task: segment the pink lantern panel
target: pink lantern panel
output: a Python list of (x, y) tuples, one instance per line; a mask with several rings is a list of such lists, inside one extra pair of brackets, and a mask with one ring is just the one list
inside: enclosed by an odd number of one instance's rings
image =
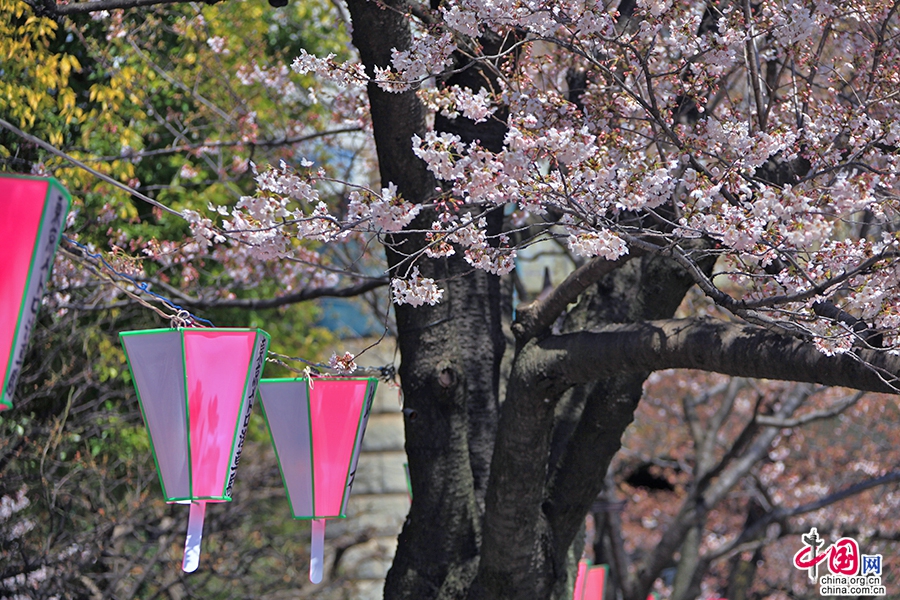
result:
[(574, 589), (573, 600), (603, 600), (604, 596), (605, 583), (607, 577), (608, 565), (603, 565), (591, 566), (591, 560), (583, 559), (578, 562), (578, 567)]
[(0, 374), (3, 378), (0, 390), (0, 411), (11, 408), (14, 390), (23, 363), (28, 341), (41, 301), (65, 223), (71, 199), (69, 194), (54, 178), (2, 175), (0, 179), (0, 241), (2, 245), (0, 265)]
[(583, 592), (583, 596), (580, 600), (603, 600), (608, 566), (606, 565), (597, 565), (588, 569), (585, 576)]
[[(579, 561), (574, 589), (573, 600), (604, 600), (605, 586), (608, 576), (608, 565), (603, 565), (591, 566), (591, 561), (587, 559), (583, 559)], [(647, 600), (657, 600), (657, 596), (654, 592), (647, 596)]]
[(313, 519), (313, 537), (310, 579), (315, 583), (321, 581), (325, 518), (344, 518), (355, 473), (363, 437), (377, 386), (377, 378), (298, 378), (293, 379), (265, 379), (260, 385), (261, 405), (268, 424), (294, 519)]
[(192, 503), (184, 567), (187, 572), (196, 569), (199, 559), (199, 545), (206, 502), (229, 501), (252, 407), (266, 357), (269, 335), (259, 329), (191, 328), (124, 332), (120, 334), (151, 443), (166, 502)]
[(591, 561), (587, 559), (581, 559), (578, 564), (574, 589), (573, 600), (582, 600), (584, 591), (585, 577), (591, 565)]

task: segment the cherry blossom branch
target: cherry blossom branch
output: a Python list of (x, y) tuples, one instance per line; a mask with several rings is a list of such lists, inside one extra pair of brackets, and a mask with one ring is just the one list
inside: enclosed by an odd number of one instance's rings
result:
[(866, 271), (874, 266), (880, 261), (897, 257), (896, 253), (888, 252), (871, 257), (851, 269), (846, 269), (839, 274), (814, 285), (805, 291), (798, 293), (772, 296), (753, 301), (742, 301), (738, 303), (742, 308), (751, 309), (761, 308), (794, 302), (802, 302), (825, 293), (831, 288), (844, 282), (849, 279)]
[(742, 4), (745, 19), (749, 29), (747, 37), (745, 41), (745, 56), (748, 64), (751, 83), (756, 104), (758, 125), (761, 131), (766, 131), (766, 126), (765, 117), (768, 111), (764, 108), (762, 94), (758, 61), (759, 57), (758, 50), (756, 46), (755, 35), (753, 28), (753, 20), (749, 0), (744, 0)]

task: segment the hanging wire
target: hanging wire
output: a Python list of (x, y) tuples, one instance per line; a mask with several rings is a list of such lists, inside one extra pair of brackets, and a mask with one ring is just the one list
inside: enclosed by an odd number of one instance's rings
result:
[(69, 255), (80, 259), (86, 257), (95, 261), (92, 265), (97, 273), (105, 272), (109, 280), (115, 284), (114, 278), (126, 281), (145, 294), (160, 302), (175, 313), (168, 314), (149, 304), (137, 295), (119, 285), (117, 287), (133, 298), (137, 300), (143, 305), (152, 308), (159, 314), (170, 321), (173, 327), (183, 327), (195, 325), (214, 327), (213, 323), (209, 320), (196, 316), (170, 299), (155, 292), (150, 289), (149, 283), (137, 281), (134, 277), (116, 270), (101, 254), (93, 252), (89, 247), (63, 235), (63, 240), (67, 243), (78, 248), (82, 255), (81, 258), (69, 252)]
[[(69, 257), (78, 262), (86, 262), (96, 274), (142, 305), (152, 310), (165, 319), (169, 320), (171, 327), (204, 326), (215, 327), (211, 321), (195, 315), (166, 297), (151, 290), (147, 282), (140, 282), (128, 274), (117, 271), (101, 254), (92, 252), (90, 248), (66, 236), (62, 236), (63, 241), (79, 249), (81, 255), (63, 250)], [(41, 139), (27, 133), (0, 118), (0, 128), (3, 128), (88, 172), (101, 179), (160, 209), (183, 218), (183, 214), (92, 168)], [(273, 352), (269, 350), (267, 361), (278, 364), (293, 372), (309, 376), (339, 371), (328, 365), (309, 361), (299, 357), (291, 357)], [(392, 364), (375, 367), (355, 367), (354, 373), (378, 376), (384, 382), (396, 385), (396, 367)], [(150, 296), (174, 312), (170, 314), (151, 304), (139, 295), (120, 284), (120, 280), (126, 281), (142, 293)], [(307, 366), (301, 370), (286, 364), (285, 360), (302, 363)], [(382, 341), (387, 329), (378, 340), (363, 350), (355, 358)]]
[(113, 178), (94, 169), (82, 162), (56, 148), (43, 140), (25, 132), (4, 120), (0, 118), (0, 127), (4, 128), (22, 138), (67, 161), (101, 179), (106, 182), (127, 192), (133, 196), (160, 209), (183, 219), (185, 218), (183, 214), (136, 190), (120, 182)]
[[(63, 235), (64, 242), (79, 249), (81, 256), (64, 250), (73, 260), (91, 259), (87, 263), (96, 274), (142, 305), (152, 310), (165, 319), (169, 320), (171, 328), (182, 328), (196, 325), (214, 327), (212, 321), (197, 316), (166, 297), (151, 290), (148, 282), (141, 282), (129, 275), (116, 270), (101, 254), (93, 252), (89, 247)], [(267, 361), (281, 366), (295, 373), (309, 378), (332, 374), (343, 374), (329, 364), (310, 361), (301, 357), (293, 357), (277, 353), (269, 349)], [(352, 373), (364, 376), (375, 376), (386, 383), (396, 384), (396, 367), (392, 364), (371, 367), (356, 367)], [(170, 314), (151, 304), (139, 295), (121, 285), (119, 280), (126, 281), (142, 293), (151, 297), (174, 312)], [(354, 359), (382, 341), (385, 336), (384, 332), (379, 339), (356, 355)], [(287, 361), (304, 364), (304, 368), (300, 369), (290, 365)]]

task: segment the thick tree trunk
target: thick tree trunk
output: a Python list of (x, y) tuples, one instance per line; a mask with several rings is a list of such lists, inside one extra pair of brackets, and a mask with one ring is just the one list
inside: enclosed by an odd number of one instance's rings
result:
[[(582, 413), (570, 436), (560, 436), (553, 442), (564, 445), (561, 451), (552, 449), (556, 405), (561, 394), (578, 379), (565, 370), (545, 370), (539, 343), (520, 342), (505, 401), (502, 407), (486, 505), (484, 534), (479, 571), (468, 598), (477, 599), (563, 598), (568, 590), (567, 552), (583, 522), (588, 510), (602, 489), (605, 473), (614, 454), (618, 451), (622, 434), (632, 419), (648, 372), (634, 370), (587, 384), (581, 394), (585, 399)], [(692, 283), (671, 260), (650, 256), (625, 263), (586, 293), (567, 319), (566, 328), (576, 331), (604, 325), (670, 317)], [(607, 372), (598, 365), (582, 364), (588, 371)], [(550, 455), (559, 452), (561, 457), (551, 470)], [(585, 373), (585, 381), (597, 379)]]
[[(412, 506), (399, 538), (398, 550), (385, 585), (385, 599), (463, 598), (474, 575), (479, 555), (481, 519), (499, 408), (498, 393), (499, 367), (505, 343), (500, 326), (500, 278), (473, 269), (458, 255), (444, 259), (416, 261), (422, 275), (439, 280), (445, 294), (440, 304), (433, 307), (396, 306), (404, 404), (406, 409), (405, 434), (413, 496)], [(434, 195), (436, 182), (412, 152), (412, 134), (424, 136), (425, 124), (423, 110), (414, 93), (389, 94), (370, 84), (369, 95), (382, 182), (395, 182), (402, 197), (413, 202), (425, 202)], [(353, 41), (370, 73), (374, 65), (387, 66), (392, 48), (403, 49), (409, 45), (409, 26), (398, 3), (377, 4), (363, 0), (352, 0), (348, 3), (354, 25)], [(426, 244), (423, 235), (403, 234), (388, 240), (388, 262), (401, 276), (408, 266), (404, 259)], [(410, 228), (429, 229), (431, 220), (423, 214)]]

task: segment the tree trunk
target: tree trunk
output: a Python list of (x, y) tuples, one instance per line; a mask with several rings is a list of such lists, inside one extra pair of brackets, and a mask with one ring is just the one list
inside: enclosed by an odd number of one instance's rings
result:
[[(562, 392), (572, 386), (570, 381), (558, 380), (555, 375), (542, 370), (540, 361), (533, 361), (538, 344), (520, 342), (500, 420), (487, 495), (484, 533), (479, 571), (468, 598), (473, 600), (533, 598), (537, 599), (564, 598), (568, 576), (567, 553), (589, 509), (601, 490), (608, 465), (620, 447), (622, 433), (632, 420), (647, 372), (628, 373), (586, 384), (578, 395), (585, 398), (582, 414), (570, 436), (553, 440), (563, 446), (557, 466), (550, 469), (556, 405)], [(671, 317), (692, 282), (668, 259), (650, 256), (629, 261), (588, 291), (566, 319), (565, 330), (579, 331), (607, 324)], [(630, 595), (634, 597), (647, 586), (640, 585)]]
[[(401, 362), (400, 371), (406, 415), (405, 429), (413, 502), (399, 539), (398, 550), (385, 584), (385, 599), (463, 598), (474, 576), (479, 554), (483, 503), (498, 414), (499, 367), (506, 341), (500, 327), (500, 278), (470, 267), (459, 254), (444, 259), (416, 261), (422, 275), (439, 280), (445, 292), (442, 301), (434, 307), (396, 306), (396, 313)], [(404, 199), (421, 204), (435, 194), (435, 181), (412, 151), (412, 134), (425, 135), (424, 110), (413, 92), (390, 95), (371, 83), (368, 89), (382, 181), (395, 183)], [(354, 25), (353, 40), (371, 76), (373, 65), (387, 66), (392, 48), (403, 49), (409, 45), (409, 26), (398, 3), (387, 2), (382, 6), (363, 0), (352, 0), (348, 3)], [(401, 276), (410, 265), (403, 260), (425, 245), (424, 235), (400, 234), (387, 241), (388, 262)], [(410, 229), (428, 229), (431, 221), (425, 213), (417, 219)]]

